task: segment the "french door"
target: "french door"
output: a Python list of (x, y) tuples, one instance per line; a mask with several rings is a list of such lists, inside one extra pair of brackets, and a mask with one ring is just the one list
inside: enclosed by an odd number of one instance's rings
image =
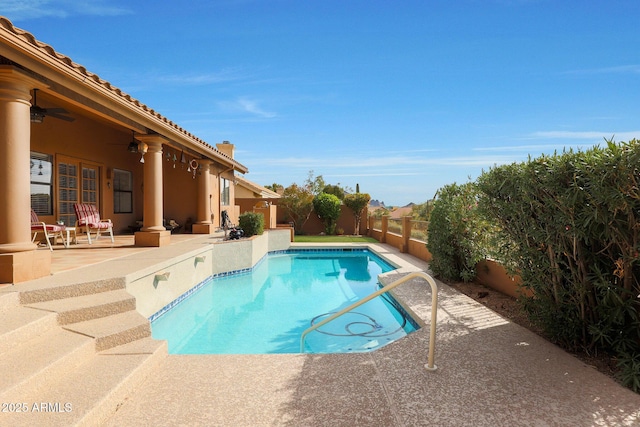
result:
[(88, 203), (97, 206), (99, 211), (100, 191), (100, 166), (89, 162), (81, 161), (77, 159), (59, 156), (57, 160), (57, 184), (58, 190), (57, 205), (58, 219), (64, 222), (65, 225), (71, 226), (75, 226), (76, 218), (74, 208), (74, 204), (79, 203)]

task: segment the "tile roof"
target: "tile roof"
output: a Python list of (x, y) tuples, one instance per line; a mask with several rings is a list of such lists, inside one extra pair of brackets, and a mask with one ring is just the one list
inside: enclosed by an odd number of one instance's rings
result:
[(62, 66), (68, 70), (81, 76), (84, 80), (88, 79), (94, 83), (104, 91), (114, 95), (125, 102), (130, 106), (140, 111), (149, 116), (156, 122), (170, 127), (190, 140), (195, 145), (199, 145), (214, 153), (218, 157), (226, 158), (229, 161), (239, 167), (241, 171), (248, 172), (247, 168), (227, 155), (221, 152), (208, 143), (192, 134), (186, 130), (125, 92), (100, 77), (96, 74), (89, 71), (83, 66), (74, 62), (71, 58), (58, 52), (51, 46), (36, 39), (34, 35), (22, 29), (15, 27), (11, 21), (5, 17), (0, 16), (0, 38), (2, 38), (2, 32), (16, 38), (34, 48), (45, 56), (50, 61)]

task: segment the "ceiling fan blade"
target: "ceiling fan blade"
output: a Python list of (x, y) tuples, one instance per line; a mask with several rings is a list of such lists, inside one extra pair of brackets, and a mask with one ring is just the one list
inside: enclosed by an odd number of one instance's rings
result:
[(60, 114), (55, 113), (51, 113), (50, 110), (47, 110), (45, 117), (50, 117), (66, 121), (71, 122), (75, 121), (75, 118), (68, 116), (67, 116)]
[[(43, 117), (47, 117), (47, 116), (70, 122), (75, 121), (75, 118), (64, 115), (66, 114), (70, 114), (66, 109), (62, 108), (43, 108), (37, 105), (37, 93), (38, 89), (33, 89), (33, 103), (31, 107), (31, 115), (35, 114)], [(42, 121), (40, 118), (40, 122)]]
[(46, 114), (50, 115), (53, 114), (70, 114), (68, 111), (63, 108), (47, 108), (46, 110)]

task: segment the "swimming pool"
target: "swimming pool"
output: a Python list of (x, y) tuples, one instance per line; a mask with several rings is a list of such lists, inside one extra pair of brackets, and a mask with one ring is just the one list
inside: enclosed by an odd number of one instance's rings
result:
[[(248, 271), (211, 278), (190, 296), (162, 315), (152, 321), (153, 338), (167, 340), (170, 354), (260, 354), (300, 352), (300, 335), (310, 325), (376, 291), (379, 287), (377, 276), (395, 268), (372, 252), (365, 249), (351, 250), (292, 250), (269, 254), (257, 265)], [(320, 353), (360, 352), (373, 350), (400, 338), (417, 329), (417, 325), (392, 298), (379, 297), (309, 334), (305, 341), (305, 352)]]

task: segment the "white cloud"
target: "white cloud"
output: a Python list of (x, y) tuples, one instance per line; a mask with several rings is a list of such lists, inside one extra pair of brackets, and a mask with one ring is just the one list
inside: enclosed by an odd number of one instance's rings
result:
[(262, 118), (274, 118), (278, 115), (276, 113), (265, 110), (260, 106), (258, 101), (246, 97), (242, 97), (232, 101), (222, 101), (217, 103), (220, 108), (229, 112), (240, 112), (249, 113), (255, 116)]
[(203, 85), (221, 83), (245, 79), (247, 76), (242, 73), (237, 69), (230, 68), (228, 69), (224, 69), (218, 72), (202, 74), (182, 75), (177, 75), (157, 76), (156, 79), (161, 82), (166, 83), (172, 83), (184, 85)]
[(132, 13), (131, 9), (112, 5), (106, 0), (4, 0), (2, 6), (2, 14), (8, 17), (13, 21), (18, 21), (38, 18), (49, 17), (65, 18), (69, 16), (76, 15), (109, 16), (118, 16)]
[(576, 140), (588, 140), (593, 143), (597, 144), (602, 143), (611, 138), (615, 141), (627, 141), (635, 138), (640, 140), (640, 130), (636, 131), (619, 132), (611, 131), (545, 131), (535, 132), (530, 135), (530, 138), (535, 139), (556, 139), (561, 140), (565, 139)]
[(531, 138), (556, 139), (597, 139), (601, 140), (606, 137), (610, 137), (613, 133), (609, 132), (593, 131), (538, 131), (540, 132), (535, 132), (530, 135)]
[(329, 174), (325, 176), (329, 177), (333, 176), (348, 177), (380, 177), (403, 176), (417, 176), (424, 175), (424, 172), (373, 172), (369, 173), (351, 173)]
[(263, 117), (267, 118), (271, 118), (276, 117), (276, 113), (266, 111), (259, 107), (257, 101), (252, 100), (245, 98), (241, 98), (237, 100), (237, 101), (240, 106), (247, 112)]
[(603, 144), (607, 140), (611, 138), (615, 141), (628, 141), (632, 139), (640, 139), (640, 131), (615, 132), (593, 131), (537, 131), (515, 139), (525, 140), (529, 141), (536, 140), (542, 140), (555, 141), (547, 143), (498, 146), (475, 147), (470, 150), (477, 152), (500, 152), (504, 153), (513, 152), (533, 154), (558, 150), (559, 151), (571, 147), (575, 149), (587, 149), (599, 144)]
[[(521, 159), (512, 156), (502, 155), (496, 156), (445, 157), (409, 157), (399, 156), (391, 157), (349, 158), (343, 157), (339, 159), (332, 157), (323, 158), (317, 157), (299, 157), (265, 158), (257, 159), (245, 158), (245, 163), (256, 163), (263, 167), (267, 166), (274, 167), (332, 170), (343, 168), (352, 171), (356, 169), (376, 169), (370, 174), (385, 174), (384, 169), (401, 167), (405, 168), (431, 166), (470, 167), (486, 167), (501, 164), (508, 164)], [(408, 170), (405, 174), (410, 175), (414, 173)]]
[(556, 149), (558, 148), (558, 144), (538, 144), (536, 145), (522, 145), (502, 146), (482, 147), (478, 147), (472, 148), (472, 151), (479, 151), (504, 152), (528, 152), (526, 153), (545, 151)]

